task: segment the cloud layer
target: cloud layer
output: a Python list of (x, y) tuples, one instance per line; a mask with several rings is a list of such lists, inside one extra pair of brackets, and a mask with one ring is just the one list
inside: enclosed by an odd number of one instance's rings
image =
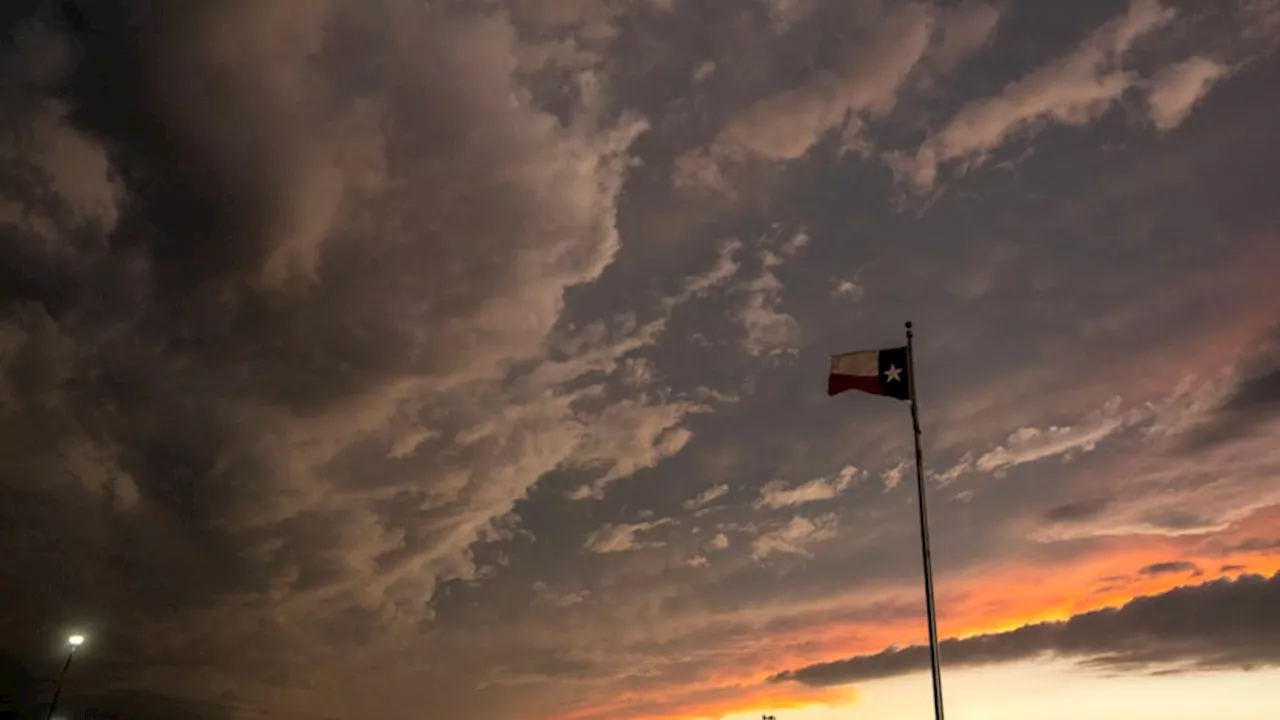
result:
[[(1280, 574), (1269, 578), (1249, 576), (1175, 589), (1161, 595), (1136, 598), (1119, 608), (1085, 613), (1062, 622), (1031, 625), (1003, 633), (945, 640), (939, 649), (948, 667), (965, 667), (1022, 660), (1046, 654), (1074, 658), (1095, 668), (1137, 670), (1245, 669), (1280, 664), (1280, 627), (1269, 610), (1280, 598)], [(814, 685), (830, 685), (860, 682), (928, 670), (928, 647), (910, 646), (784, 672), (772, 678), (776, 682), (792, 681)]]
[[(478, 576), (471, 544), (505, 533), (504, 519), (541, 475), (561, 465), (601, 466), (604, 480), (629, 474), (677, 451), (687, 438), (676, 430), (689, 404), (667, 403), (641, 388), (629, 397), (601, 403), (598, 385), (570, 384), (587, 374), (608, 375), (657, 329), (626, 322), (578, 335), (573, 350), (534, 373), (509, 373), (520, 363), (544, 358), (568, 288), (597, 279), (620, 249), (614, 213), (632, 142), (646, 125), (634, 115), (606, 118), (589, 97), (561, 119), (537, 109), (511, 70), (520, 43), (507, 19), (389, 2), (201, 2), (178, 7), (105, 3), (84, 6), (71, 34), (35, 20), (6, 58), (4, 254), (0, 323), (4, 443), (23, 462), (7, 464), (6, 544), (27, 548), (5, 573), (14, 584), (45, 556), (58, 555), (67, 572), (28, 596), (30, 606), (87, 602), (139, 639), (168, 626), (165, 654), (198, 644), (213, 661), (248, 659), (234, 647), (251, 633), (313, 633), (322, 645), (346, 642), (371, 624), (416, 626), (428, 620), (439, 581)], [(14, 517), (33, 512), (43, 519), (37, 531)]]
[[(921, 635), (910, 415), (903, 403), (822, 393), (830, 353), (900, 344), (903, 320), (915, 320), (925, 461), (944, 623), (959, 657), (1021, 659), (1049, 651), (1145, 673), (1150, 652), (1196, 667), (1242, 667), (1250, 657), (1242, 633), (1193, 623), (1174, 642), (1141, 633), (1150, 614), (1232, 601), (1257, 580), (1213, 581), (1275, 571), (1277, 442), (1274, 275), (1279, 106), (1266, 94), (1280, 74), (1275, 2), (1008, 2), (505, 0), (196, 0), (184, 3), (13, 0), (0, 8), (0, 460), (0, 587), (16, 588), (0, 621), (0, 654), (26, 701), (46, 699), (68, 627), (90, 635), (67, 706), (135, 716), (411, 718), (423, 708), (483, 720), (530, 714), (576, 720), (769, 714), (852, 699), (844, 690), (764, 678), (845, 658), (878, 674), (919, 663), (918, 649), (874, 654)], [(1162, 594), (1193, 576), (1210, 584), (1188, 596)]]

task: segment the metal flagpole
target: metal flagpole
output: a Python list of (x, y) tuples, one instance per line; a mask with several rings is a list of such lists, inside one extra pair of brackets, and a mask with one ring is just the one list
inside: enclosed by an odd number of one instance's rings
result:
[(921, 445), (921, 433), (916, 393), (913, 344), (913, 325), (909, 320), (906, 325), (908, 377), (914, 440), (923, 569), (925, 586), (935, 720), (944, 720), (944, 712), (937, 626), (927, 508)]

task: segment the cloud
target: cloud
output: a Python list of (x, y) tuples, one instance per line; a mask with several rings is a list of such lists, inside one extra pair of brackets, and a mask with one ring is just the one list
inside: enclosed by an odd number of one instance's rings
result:
[(860, 478), (866, 473), (851, 466), (846, 466), (831, 478), (817, 478), (790, 488), (785, 481), (771, 481), (761, 488), (760, 496), (755, 504), (756, 508), (776, 509), (797, 506), (836, 498), (855, 483)]
[[(298, 707), (337, 717), (396, 717), (424, 706), (479, 719), (534, 713), (613, 718), (701, 714), (682, 704), (713, 686), (726, 715), (740, 711), (778, 651), (812, 656), (848, 634), (913, 632), (910, 614), (888, 598), (918, 569), (877, 518), (905, 500), (832, 477), (850, 452), (868, 454), (866, 483), (898, 483), (902, 439), (847, 432), (869, 406), (831, 421), (804, 388), (808, 353), (855, 324), (929, 305), (956, 250), (893, 213), (866, 158), (787, 164), (741, 144), (709, 157), (731, 179), (781, 181), (748, 193), (753, 208), (698, 207), (666, 186), (671, 161), (693, 146), (704, 148), (756, 104), (828, 74), (837, 83), (892, 70), (868, 58), (845, 65), (915, 5), (819, 1), (783, 29), (755, 10), (677, 1), (661, 13), (632, 0), (525, 0), (476, 3), (403, 0), (197, 0), (176, 4), (83, 1), (86, 38), (33, 21), (22, 32), (33, 49), (3, 55), (0, 80), (0, 386), (0, 545), (7, 549), (0, 585), (31, 589), (7, 599), (0, 645), (32, 647), (64, 619), (98, 618), (104, 651), (76, 669), (76, 686), (167, 688), (189, 700), (219, 698), (283, 718)], [(918, 3), (929, 24), (927, 47), (894, 91), (817, 134), (823, 151), (845, 141), (911, 140), (929, 108), (964, 104), (967, 91), (1020, 68), (962, 60), (989, 41), (997, 15), (971, 1)], [(1042, 461), (1051, 498), (1027, 485), (999, 493), (975, 483), (972, 504), (950, 506), (976, 522), (951, 550), (962, 567), (1026, 549), (1029, 538), (994, 544), (989, 533), (1072, 498), (1117, 497), (1094, 521), (1141, 503), (1097, 455), (1098, 487)], [(991, 338), (941, 316), (937, 340), (952, 350), (937, 379), (935, 412), (946, 413), (975, 373), (1009, 378), (1054, 350), (1030, 336), (1015, 353), (979, 353)], [(974, 306), (1072, 323), (1056, 290), (1026, 304), (1046, 260), (1029, 249)], [(1073, 398), (1045, 396), (996, 421), (1002, 438), (1018, 427), (1086, 426)], [(974, 220), (973, 234), (1019, 234), (1018, 196), (934, 217), (940, 227)], [(1161, 521), (1203, 528), (1242, 498), (1179, 494)], [(827, 467), (761, 491), (732, 482), (760, 467)], [(1048, 242), (1054, 272), (1068, 272), (1079, 244)], [(904, 21), (889, 59), (911, 58), (917, 28)], [(671, 509), (725, 522), (660, 529)], [(760, 124), (760, 149), (808, 144)], [(860, 304), (829, 297), (840, 278), (867, 288)], [(1196, 256), (1175, 237), (1161, 244), (1173, 265)], [(962, 425), (990, 449), (986, 414)], [(0, 10), (5, 39), (14, 5), (58, 5), (20, 0)], [(970, 74), (944, 86), (933, 76), (952, 67)], [(718, 68), (694, 88), (689, 81), (704, 60)], [(1221, 544), (1225, 548), (1266, 535), (1261, 527)], [(940, 444), (939, 461), (972, 448)], [(1153, 343), (1172, 330), (1144, 321)], [(1214, 114), (1235, 92), (1204, 102)], [(781, 363), (758, 382), (759, 362)], [(1190, 147), (1203, 125), (1184, 125)]]
[(934, 186), (942, 165), (960, 161), (962, 173), (983, 163), (991, 152), (1015, 136), (1028, 136), (1051, 122), (1081, 126), (1099, 117), (1137, 81), (1124, 67), (1125, 57), (1138, 40), (1169, 23), (1175, 14), (1155, 0), (1131, 0), (1129, 12), (1104, 24), (1087, 37), (1077, 49), (1007, 85), (1000, 95), (970, 102), (911, 155), (892, 153), (885, 156), (898, 177), (916, 192), (926, 192)]
[(761, 99), (728, 122), (708, 147), (689, 152), (676, 161), (674, 177), (677, 186), (728, 189), (722, 170), (752, 159), (780, 161), (799, 159), (827, 133), (844, 127), (856, 136), (862, 114), (882, 115), (893, 108), (899, 89), (927, 51), (932, 34), (933, 18), (930, 8), (923, 3), (909, 3), (870, 22), (863, 18), (856, 30), (860, 40), (844, 45), (838, 68), (818, 71), (808, 83)]
[[(405, 1), (236, 2), (165, 4), (95, 3), (84, 8), (90, 30), (73, 38), (33, 20), (24, 50), (5, 55), (0, 151), (7, 169), (0, 188), (0, 446), (26, 458), (3, 472), (14, 501), (0, 524), (0, 542), (26, 549), (7, 564), (2, 577), (34, 588), (18, 612), (42, 616), (57, 598), (88, 598), (136, 643), (166, 640), (137, 654), (162, 667), (194, 646), (212, 666), (286, 673), (356, 636), (376, 642), (368, 627), (421, 628), (441, 581), (479, 577), (475, 549), (512, 532), (513, 508), (545, 474), (560, 467), (586, 470), (596, 489), (678, 452), (691, 438), (681, 419), (697, 405), (672, 401), (650, 378), (620, 395), (606, 386), (631, 354), (655, 341), (663, 325), (622, 320), (576, 336), (572, 353), (554, 346), (569, 289), (595, 281), (619, 252), (616, 202), (644, 121), (629, 112), (601, 114), (603, 98), (587, 95), (550, 113), (537, 106), (512, 69), (521, 41), (508, 18)], [(61, 571), (36, 582), (49, 555), (61, 557)], [(262, 651), (243, 652), (246, 637)], [(271, 642), (272, 632), (299, 642)]]
[(691, 82), (696, 85), (706, 82), (715, 72), (717, 68), (716, 63), (710, 60), (705, 60), (698, 65), (693, 74)]
[(838, 526), (838, 517), (831, 513), (811, 518), (796, 516), (785, 524), (763, 533), (754, 540), (752, 556), (758, 560), (764, 559), (775, 554), (790, 554), (811, 557), (809, 546), (835, 537)]
[(1093, 492), (1115, 493), (1116, 500), (1093, 518), (1055, 526), (1033, 533), (1043, 540), (1094, 537), (1136, 536), (1140, 535), (1185, 536), (1220, 531), (1258, 511), (1280, 502), (1280, 493), (1274, 485), (1258, 480), (1274, 476), (1280, 466), (1280, 459), (1274, 451), (1274, 435), (1263, 434), (1238, 438), (1191, 453), (1177, 443), (1156, 446), (1153, 452), (1124, 455), (1102, 476), (1092, 480)]
[(664, 299), (663, 305), (669, 309), (682, 305), (692, 300), (703, 296), (713, 288), (724, 285), (736, 275), (741, 267), (735, 256), (742, 247), (741, 242), (731, 239), (721, 244), (716, 262), (707, 272), (686, 278), (679, 294)]
[(925, 52), (930, 34), (930, 18), (924, 5), (910, 4), (883, 20), (867, 39), (847, 60), (848, 69), (842, 73), (821, 72), (808, 84), (762, 100), (728, 125), (712, 146), (712, 157), (740, 157), (745, 153), (772, 160), (791, 160), (800, 157), (812, 147), (824, 133), (842, 126), (850, 116), (866, 111), (885, 112), (893, 106), (898, 89)]
[(764, 0), (775, 28), (779, 30), (784, 30), (793, 23), (801, 19), (812, 10), (815, 0)]
[[(1091, 667), (1110, 670), (1149, 671), (1207, 669), (1246, 669), (1280, 664), (1280, 620), (1272, 610), (1280, 600), (1280, 574), (1268, 578), (1248, 574), (1233, 580), (1220, 580), (1201, 585), (1181, 587), (1159, 595), (1136, 598), (1121, 607), (1075, 615), (1067, 621), (1024, 626), (1012, 631), (944, 641), (939, 649), (950, 667), (970, 667), (1023, 660), (1046, 654), (1075, 659)], [(784, 672), (772, 678), (776, 682), (793, 681), (816, 686), (856, 683), (928, 670), (928, 649), (923, 646), (910, 646)]]
[(1243, 36), (1249, 39), (1256, 39), (1261, 38), (1274, 45), (1280, 37), (1280, 3), (1275, 0), (1241, 0), (1239, 6), (1241, 13), (1241, 24), (1243, 28)]
[(836, 284), (833, 294), (836, 296), (856, 300), (861, 299), (864, 293), (864, 288), (852, 280), (839, 280)]
[(414, 428), (407, 428), (399, 438), (395, 440), (389, 452), (389, 457), (401, 459), (411, 456), (423, 444), (441, 437), (441, 432), (423, 427)]
[(974, 472), (991, 472), (997, 477), (1021, 465), (1053, 459), (1067, 460), (1095, 450), (1106, 440), (1128, 440), (1125, 453), (1113, 455), (1114, 464), (1097, 478), (1076, 477), (1073, 492), (1093, 497), (1055, 507), (1040, 515), (1044, 521), (1031, 534), (1041, 541), (1059, 541), (1074, 538), (1139, 534), (1176, 535), (1217, 531), (1255, 511), (1275, 503), (1277, 495), (1271, 487), (1256, 480), (1275, 473), (1278, 460), (1271, 451), (1273, 419), (1267, 399), (1274, 357), (1271, 349), (1250, 356), (1243, 371), (1231, 367), (1203, 381), (1185, 376), (1168, 396), (1127, 408), (1116, 398), (1070, 425), (1018, 429), (1005, 443), (980, 454), (968, 453), (942, 473), (930, 476), (942, 485)]
[(583, 548), (593, 553), (606, 554), (631, 551), (649, 547), (661, 547), (663, 543), (656, 541), (643, 542), (636, 536), (674, 522), (670, 518), (656, 521), (627, 524), (607, 524), (592, 532), (584, 543)]
[(1203, 571), (1195, 563), (1184, 561), (1169, 561), (1165, 562), (1156, 563), (1145, 566), (1139, 570), (1139, 574), (1147, 576), (1156, 576), (1172, 574), (1189, 574), (1193, 576), (1203, 575)]
[(742, 346), (751, 356), (768, 356), (782, 354), (793, 351), (798, 341), (800, 330), (799, 324), (792, 316), (778, 310), (776, 297), (766, 292), (753, 292), (748, 295), (736, 315), (737, 320), (747, 333)]
[(546, 582), (538, 581), (533, 586), (534, 592), (539, 599), (557, 608), (563, 609), (578, 605), (588, 600), (592, 594), (589, 590), (584, 589), (566, 593), (556, 593)]
[(790, 235), (787, 240), (780, 243), (774, 238), (765, 237), (760, 243), (765, 246), (759, 253), (761, 272), (756, 278), (739, 284), (736, 290), (746, 296), (733, 317), (745, 332), (742, 348), (753, 357), (778, 355), (795, 352), (800, 339), (801, 328), (793, 316), (779, 310), (783, 286), (774, 271), (810, 243), (808, 232), (801, 230)]
[(899, 461), (894, 465), (882, 471), (881, 476), (884, 491), (888, 492), (894, 489), (900, 484), (909, 465), (904, 461)]
[(1187, 438), (1190, 432), (1204, 427), (1216, 409), (1222, 406), (1230, 395), (1236, 391), (1239, 380), (1233, 368), (1209, 380), (1201, 381), (1192, 376), (1184, 377), (1168, 397), (1151, 405), (1152, 417), (1150, 423), (1143, 428), (1141, 434), (1148, 439)]
[(1233, 552), (1260, 552), (1267, 553), (1280, 552), (1280, 538), (1252, 538), (1243, 542), (1237, 544), (1230, 547), (1229, 550)]
[(1053, 507), (1042, 515), (1050, 524), (1034, 533), (1043, 540), (1123, 533), (1177, 534), (1210, 531), (1274, 502), (1275, 494), (1253, 484), (1253, 479), (1271, 474), (1277, 461), (1267, 449), (1272, 407), (1269, 403), (1274, 356), (1269, 348), (1251, 357), (1244, 372), (1223, 372), (1203, 381), (1185, 377), (1168, 396), (1126, 409), (1116, 397), (1071, 425), (1019, 429), (1003, 444), (978, 455), (968, 454), (934, 479), (942, 484), (974, 472), (991, 472), (998, 477), (1016, 466), (1057, 458), (1065, 461), (1094, 450), (1105, 440), (1127, 436), (1147, 442), (1146, 452), (1131, 455), (1105, 478), (1082, 486), (1097, 497)]
[(1197, 403), (1193, 409), (1194, 413), (1178, 427), (1184, 432), (1184, 447), (1189, 451), (1199, 451), (1254, 434), (1280, 417), (1280, 342), (1272, 340), (1243, 366), (1234, 385), (1229, 387), (1224, 396), (1210, 396), (1206, 402)]
[(560, 463), (561, 467), (591, 469), (605, 468), (606, 472), (590, 484), (577, 487), (569, 496), (573, 499), (600, 499), (609, 485), (618, 480), (630, 476), (639, 470), (652, 467), (662, 460), (679, 452), (693, 437), (692, 432), (680, 424), (687, 414), (704, 411), (706, 406), (685, 402), (657, 402), (645, 398), (618, 401), (590, 418), (590, 423), (578, 423), (576, 443)]
[(1174, 129), (1188, 117), (1197, 103), (1228, 73), (1228, 68), (1212, 59), (1204, 57), (1196, 57), (1166, 68), (1152, 79), (1147, 100), (1149, 115), (1158, 130), (1167, 131)]
[(729, 493), (729, 486), (724, 484), (720, 484), (711, 487), (704, 491), (694, 498), (688, 500), (683, 503), (684, 509), (695, 510), (701, 508), (718, 499), (723, 497)]
[(531, 23), (546, 33), (568, 35), (576, 38), (581, 42), (587, 42), (599, 46), (606, 46), (619, 33), (615, 23), (617, 16), (622, 10), (621, 4), (614, 2), (587, 2), (583, 0), (525, 0), (510, 5), (507, 10), (523, 21)]
[(1073, 502), (1060, 505), (1046, 511), (1043, 516), (1045, 520), (1052, 522), (1067, 523), (1091, 520), (1098, 516), (1112, 504), (1112, 499), (1106, 498), (1093, 499)]
[(992, 473), (1001, 473), (1019, 465), (1059, 456), (1070, 458), (1073, 454), (1090, 452), (1104, 439), (1147, 418), (1147, 414), (1141, 410), (1122, 411), (1120, 398), (1115, 398), (1073, 426), (1052, 426), (1046, 429), (1023, 427), (1011, 434), (1004, 445), (993, 448), (972, 461), (971, 470)]
[(938, 32), (940, 39), (929, 55), (929, 62), (939, 71), (946, 72), (951, 70), (974, 53), (988, 44), (993, 38), (1001, 16), (1000, 8), (997, 4), (980, 0), (964, 0), (957, 5), (941, 10), (938, 21)]
[[(633, 400), (621, 400), (589, 417), (590, 423), (570, 422), (577, 430), (572, 448), (565, 451), (558, 467), (606, 471), (590, 483), (579, 485), (567, 494), (574, 500), (600, 500), (612, 483), (653, 465), (681, 451), (694, 435), (681, 424), (685, 416), (710, 410), (706, 403), (665, 400), (644, 395)], [(535, 392), (554, 385), (568, 385), (594, 372), (619, 373), (624, 385), (643, 392), (653, 383), (654, 367), (650, 359), (625, 357), (657, 342), (674, 310), (729, 282), (741, 267), (734, 257), (742, 243), (731, 239), (721, 244), (715, 264), (705, 272), (685, 278), (680, 291), (657, 302), (658, 318), (639, 326), (633, 312), (620, 316), (615, 338), (608, 338), (609, 330), (604, 322), (594, 322), (575, 334), (563, 335), (553, 341), (554, 350), (570, 355), (570, 360), (545, 363), (534, 371), (525, 392)], [(571, 414), (575, 404), (599, 396), (605, 389), (600, 385), (591, 385), (566, 395), (555, 403)], [(704, 399), (720, 403), (734, 403), (735, 397), (700, 387), (696, 394)], [(780, 248), (784, 255), (792, 255), (805, 243), (791, 239)]]

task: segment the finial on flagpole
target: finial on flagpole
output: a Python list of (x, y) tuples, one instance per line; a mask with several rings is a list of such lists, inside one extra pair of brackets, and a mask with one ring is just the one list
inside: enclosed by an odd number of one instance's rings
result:
[(905, 323), (906, 333), (909, 338), (913, 336), (913, 324), (910, 320)]

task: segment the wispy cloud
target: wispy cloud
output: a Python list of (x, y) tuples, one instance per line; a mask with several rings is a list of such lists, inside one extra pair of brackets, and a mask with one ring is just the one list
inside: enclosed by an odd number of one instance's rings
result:
[(836, 282), (833, 294), (839, 297), (855, 300), (861, 299), (864, 293), (864, 288), (852, 280), (847, 279)]
[(1148, 97), (1148, 107), (1151, 118), (1157, 129), (1167, 131), (1174, 129), (1188, 117), (1198, 102), (1211, 90), (1214, 85), (1228, 74), (1228, 68), (1212, 59), (1204, 57), (1197, 57), (1164, 69), (1151, 80)]
[(683, 503), (684, 508), (690, 510), (695, 510), (703, 507), (727, 495), (730, 489), (728, 485), (722, 484), (718, 484), (707, 489), (695, 497), (688, 500)]
[(728, 283), (740, 271), (740, 265), (735, 256), (742, 247), (742, 243), (735, 239), (729, 239), (721, 244), (716, 262), (709, 270), (702, 274), (691, 276), (685, 279), (682, 289), (678, 294), (665, 298), (662, 303), (665, 308), (669, 310), (704, 295), (714, 288)]
[(769, 482), (761, 488), (760, 496), (754, 505), (758, 508), (778, 509), (833, 499), (852, 486), (860, 478), (866, 473), (851, 466), (846, 466), (834, 476), (829, 478), (817, 478), (795, 486), (790, 486), (784, 481), (777, 480)]
[(903, 480), (906, 469), (910, 467), (906, 461), (899, 461), (894, 465), (885, 469), (881, 473), (881, 479), (884, 491), (888, 492), (896, 488)]
[(538, 581), (533, 586), (534, 593), (541, 600), (557, 608), (568, 608), (583, 603), (591, 596), (591, 592), (585, 589), (564, 593), (556, 593), (546, 582)]
[(1096, 119), (1138, 81), (1124, 66), (1125, 57), (1138, 40), (1169, 23), (1174, 17), (1173, 11), (1162, 6), (1158, 0), (1132, 0), (1127, 14), (1112, 20), (1095, 31), (1073, 52), (1028, 74), (1007, 86), (1001, 95), (968, 103), (940, 130), (929, 138), (912, 154), (890, 153), (887, 158), (895, 173), (915, 191), (923, 192), (932, 188), (937, 180), (940, 168), (947, 163), (960, 162), (962, 171), (981, 165), (990, 153), (1016, 135), (1026, 137), (1051, 122), (1073, 125), (1082, 125)]
[(661, 547), (663, 543), (659, 541), (644, 541), (637, 537), (657, 528), (675, 523), (671, 518), (653, 521), (627, 524), (607, 524), (592, 532), (583, 544), (583, 548), (592, 553), (607, 554), (631, 551), (649, 547)]
[(900, 87), (927, 51), (932, 33), (932, 15), (928, 5), (912, 3), (903, 5), (871, 25), (857, 29), (864, 42), (850, 43), (841, 51), (847, 54), (838, 70), (819, 71), (810, 82), (760, 100), (731, 120), (708, 147), (693, 151), (679, 158), (675, 166), (675, 181), (678, 186), (697, 188), (713, 187), (731, 193), (724, 178), (724, 169), (754, 158), (779, 161), (800, 158), (828, 132), (847, 127), (847, 132), (858, 134), (861, 113), (882, 114), (893, 107)]
[(767, 238), (761, 241), (764, 247), (759, 254), (761, 270), (757, 278), (741, 283), (737, 288), (745, 297), (734, 317), (745, 333), (743, 348), (751, 356), (774, 356), (793, 352), (800, 340), (800, 326), (794, 317), (780, 310), (782, 285), (774, 271), (810, 243), (810, 235), (801, 229), (780, 242)]
[[(1147, 440), (1179, 438), (1186, 443), (1200, 443), (1214, 432), (1214, 421), (1233, 417), (1231, 398), (1236, 396), (1253, 397), (1258, 388), (1263, 398), (1267, 396), (1271, 374), (1265, 370), (1256, 375), (1239, 380), (1228, 372), (1204, 381), (1187, 376), (1166, 396), (1139, 406), (1126, 407), (1121, 397), (1115, 397), (1070, 425), (1056, 425), (1045, 428), (1023, 427), (1012, 432), (1004, 442), (981, 453), (968, 452), (951, 467), (929, 475), (943, 486), (971, 472), (991, 473), (998, 476), (1017, 466), (1055, 458), (1069, 460), (1079, 454), (1092, 452), (1107, 439), (1130, 431)], [(1233, 438), (1239, 438), (1241, 427), (1223, 434)], [(1266, 400), (1258, 405), (1265, 408)]]
[(789, 554), (811, 557), (810, 546), (835, 537), (839, 523), (836, 514), (826, 514), (811, 518), (796, 516), (785, 524), (763, 533), (753, 541), (753, 558), (764, 559), (775, 554)]
[(1045, 428), (1023, 427), (1011, 433), (1005, 442), (979, 455), (967, 454), (953, 466), (934, 475), (934, 479), (941, 484), (947, 484), (970, 472), (1002, 474), (1017, 466), (1052, 458), (1070, 459), (1075, 454), (1092, 452), (1103, 440), (1152, 417), (1148, 408), (1124, 409), (1120, 398), (1114, 398), (1101, 407), (1071, 426), (1052, 426)]
[(1044, 430), (1028, 427), (1021, 428), (1010, 435), (1005, 445), (997, 447), (979, 456), (973, 465), (979, 472), (1001, 472), (1013, 467), (1051, 457), (1070, 457), (1071, 453), (1092, 451), (1100, 441), (1129, 426), (1143, 417), (1141, 412), (1123, 412), (1120, 398), (1115, 398), (1076, 425), (1070, 426), (1052, 426)]

